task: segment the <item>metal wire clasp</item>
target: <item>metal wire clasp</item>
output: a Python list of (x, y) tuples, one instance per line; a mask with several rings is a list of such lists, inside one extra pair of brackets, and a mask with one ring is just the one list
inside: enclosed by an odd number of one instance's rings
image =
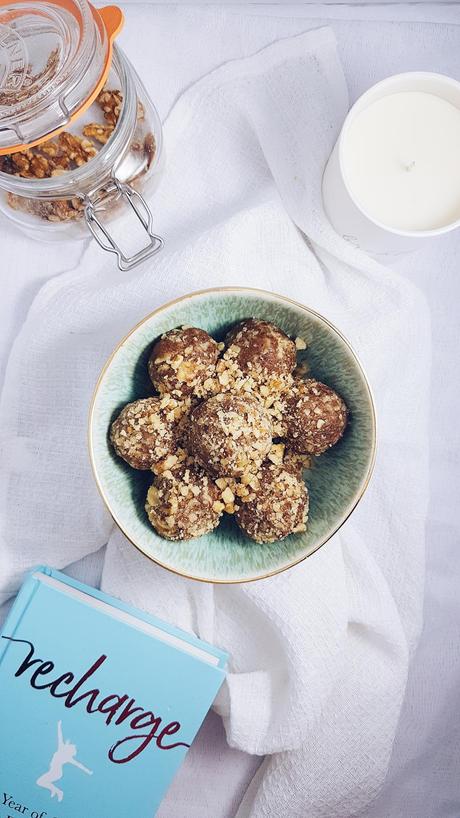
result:
[(93, 236), (101, 247), (108, 252), (116, 254), (118, 267), (121, 271), (129, 270), (155, 254), (162, 248), (164, 243), (162, 238), (154, 233), (152, 229), (153, 217), (148, 205), (140, 193), (127, 184), (113, 178), (109, 184), (104, 189), (104, 195), (117, 192), (128, 203), (142, 224), (149, 238), (148, 244), (132, 256), (126, 256), (96, 214), (97, 204), (88, 197), (84, 200), (84, 212), (87, 225)]

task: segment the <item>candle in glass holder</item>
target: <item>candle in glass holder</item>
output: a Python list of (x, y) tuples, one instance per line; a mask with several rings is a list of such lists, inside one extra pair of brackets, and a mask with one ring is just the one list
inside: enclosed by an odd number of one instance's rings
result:
[(354, 244), (376, 254), (395, 253), (416, 247), (422, 239), (449, 231), (460, 224), (460, 83), (442, 75), (415, 72), (388, 78), (370, 89), (355, 104), (347, 116), (339, 138), (326, 168), (323, 181), (323, 197), (326, 213), (337, 231)]

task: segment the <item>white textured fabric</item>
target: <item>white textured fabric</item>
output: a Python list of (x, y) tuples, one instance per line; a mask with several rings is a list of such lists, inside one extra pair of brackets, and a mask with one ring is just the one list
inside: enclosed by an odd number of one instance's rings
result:
[(0, 428), (6, 431), (2, 468), (3, 531), (1, 581), (4, 598), (14, 592), (26, 567), (43, 560), (62, 567), (105, 544), (112, 529), (90, 476), (85, 447), (86, 410), (98, 370), (115, 342), (137, 319), (166, 299), (191, 289), (222, 284), (249, 284), (285, 292), (324, 313), (346, 333), (360, 353), (376, 393), (380, 424), (380, 453), (372, 486), (343, 532), (301, 566), (281, 576), (248, 586), (212, 587), (181, 580), (144, 561), (117, 531), (110, 538), (102, 580), (103, 588), (227, 648), (232, 656), (231, 673), (215, 707), (223, 717), (229, 744), (251, 753), (269, 754), (240, 807), (238, 818), (280, 818), (349, 816), (366, 805), (385, 777), (407, 676), (408, 660), (420, 628), (427, 493), (427, 401), (429, 357), (429, 320), (423, 300), (411, 285), (339, 240), (323, 217), (320, 194), (321, 173), (347, 109), (346, 88), (331, 32), (323, 29), (274, 44), (252, 58), (226, 65), (189, 89), (179, 100), (165, 125), (170, 167), (155, 201), (156, 224), (168, 243), (156, 261), (123, 275), (92, 246), (86, 250), (79, 267), (48, 283), (35, 300), (11, 354), (0, 412)]

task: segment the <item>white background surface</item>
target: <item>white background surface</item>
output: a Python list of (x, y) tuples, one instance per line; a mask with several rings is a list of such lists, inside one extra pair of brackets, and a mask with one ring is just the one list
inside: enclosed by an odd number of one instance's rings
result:
[[(413, 665), (387, 783), (379, 800), (364, 814), (370, 818), (460, 818), (460, 721), (459, 717), (460, 653), (458, 636), (460, 571), (457, 550), (460, 544), (457, 505), (459, 469), (458, 378), (460, 231), (397, 261), (395, 265), (425, 292), (431, 308), (433, 341), (431, 467), (431, 501), (427, 531), (427, 573), (424, 632)], [(136, 53), (127, 49), (141, 76), (149, 78), (148, 84), (163, 119), (182, 90), (196, 79), (224, 61), (252, 53), (273, 40), (311, 28), (327, 17), (336, 33), (352, 101), (373, 82), (394, 72), (417, 69), (440, 71), (460, 79), (460, 6), (443, 4), (384, 6), (251, 6), (207, 7), (143, 6), (129, 2), (127, 28), (138, 32)], [(210, 715), (160, 811), (161, 818), (188, 818), (192, 813), (192, 801), (200, 805), (202, 818), (231, 818), (260, 760), (226, 748), (219, 718)], [(2, 294), (0, 308), (2, 343), (0, 366), (3, 374), (9, 346), (43, 280), (78, 264), (84, 245), (48, 246), (19, 241), (19, 235), (2, 220)], [(75, 569), (81, 578), (96, 583), (101, 562), (97, 556)]]

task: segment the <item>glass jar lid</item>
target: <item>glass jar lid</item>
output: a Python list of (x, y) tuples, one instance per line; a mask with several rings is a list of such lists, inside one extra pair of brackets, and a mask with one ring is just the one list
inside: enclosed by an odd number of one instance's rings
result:
[(0, 0), (0, 154), (7, 154), (36, 145), (54, 136), (90, 106), (105, 83), (111, 64), (113, 41), (123, 25), (122, 11), (114, 5), (97, 10), (85, 0)]

